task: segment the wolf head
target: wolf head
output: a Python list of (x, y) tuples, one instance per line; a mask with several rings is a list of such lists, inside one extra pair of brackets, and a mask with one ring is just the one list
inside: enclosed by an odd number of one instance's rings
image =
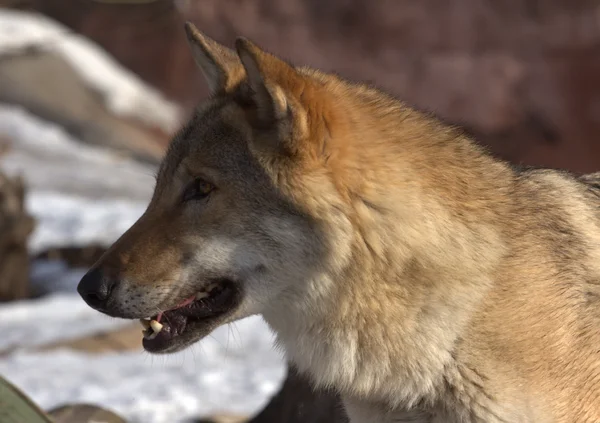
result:
[[(343, 200), (327, 163), (334, 164), (328, 144), (334, 139), (328, 121), (336, 118), (330, 111), (326, 77), (297, 69), (242, 38), (236, 39), (236, 52), (208, 38), (188, 23), (185, 28), (194, 59), (206, 78), (211, 94), (174, 138), (160, 167), (153, 197), (144, 214), (99, 260), (80, 282), (78, 290), (89, 305), (111, 316), (144, 319), (148, 328), (143, 344), (148, 351), (158, 353), (177, 351), (204, 337), (217, 326), (276, 307), (285, 307), (305, 297), (309, 284), (327, 269), (342, 266), (346, 243), (344, 229), (348, 224), (340, 210)], [(335, 257), (330, 253), (334, 244), (336, 249)]]

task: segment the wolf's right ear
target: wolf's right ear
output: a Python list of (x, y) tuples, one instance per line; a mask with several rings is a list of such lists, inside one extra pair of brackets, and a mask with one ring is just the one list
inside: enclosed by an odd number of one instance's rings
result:
[(203, 73), (207, 81), (209, 88), (211, 94), (229, 89), (236, 82), (236, 78), (243, 72), (241, 62), (236, 52), (222, 45), (208, 37), (201, 32), (190, 22), (185, 22), (185, 30), (194, 60)]

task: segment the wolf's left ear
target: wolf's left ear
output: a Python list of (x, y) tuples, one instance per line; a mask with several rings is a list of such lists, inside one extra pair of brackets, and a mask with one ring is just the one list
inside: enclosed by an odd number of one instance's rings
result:
[(278, 74), (287, 67), (291, 67), (281, 60), (265, 52), (250, 41), (243, 37), (239, 37), (236, 41), (235, 45), (242, 64), (246, 72), (248, 84), (251, 90), (250, 96), (258, 109), (258, 115), (262, 123), (267, 123), (285, 118), (288, 112), (288, 103), (282, 88), (277, 85), (273, 78), (274, 74)]
[[(244, 37), (239, 37), (235, 44), (238, 55), (245, 70), (250, 93), (247, 93), (255, 109), (255, 120), (254, 124), (264, 129), (278, 131), (279, 141), (285, 140), (289, 142), (299, 137), (304, 130), (303, 119), (303, 112), (298, 102), (294, 102), (290, 95), (280, 84), (283, 80), (288, 89), (300, 80), (298, 73), (291, 65), (269, 53), (264, 51)], [(286, 145), (294, 150), (293, 145)]]
[(185, 30), (194, 60), (203, 73), (206, 78), (211, 94), (221, 90), (226, 90), (236, 83), (236, 79), (243, 71), (240, 60), (235, 51), (220, 44), (202, 33), (190, 22), (185, 22)]

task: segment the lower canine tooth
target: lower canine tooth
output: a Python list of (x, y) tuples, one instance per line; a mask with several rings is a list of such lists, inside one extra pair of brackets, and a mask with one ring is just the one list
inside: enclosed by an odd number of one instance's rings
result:
[(146, 337), (146, 339), (152, 340), (156, 338), (157, 337), (159, 333), (157, 332), (155, 332)]
[(162, 324), (155, 320), (151, 320), (149, 324), (149, 325), (152, 329), (154, 332), (154, 334), (157, 334), (162, 330), (163, 326)]

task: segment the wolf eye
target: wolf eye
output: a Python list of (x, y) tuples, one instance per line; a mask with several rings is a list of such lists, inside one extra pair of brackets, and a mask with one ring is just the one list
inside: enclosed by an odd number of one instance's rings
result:
[(183, 195), (183, 203), (191, 200), (198, 200), (206, 198), (215, 188), (212, 184), (200, 178), (197, 178), (189, 184), (186, 188)]

